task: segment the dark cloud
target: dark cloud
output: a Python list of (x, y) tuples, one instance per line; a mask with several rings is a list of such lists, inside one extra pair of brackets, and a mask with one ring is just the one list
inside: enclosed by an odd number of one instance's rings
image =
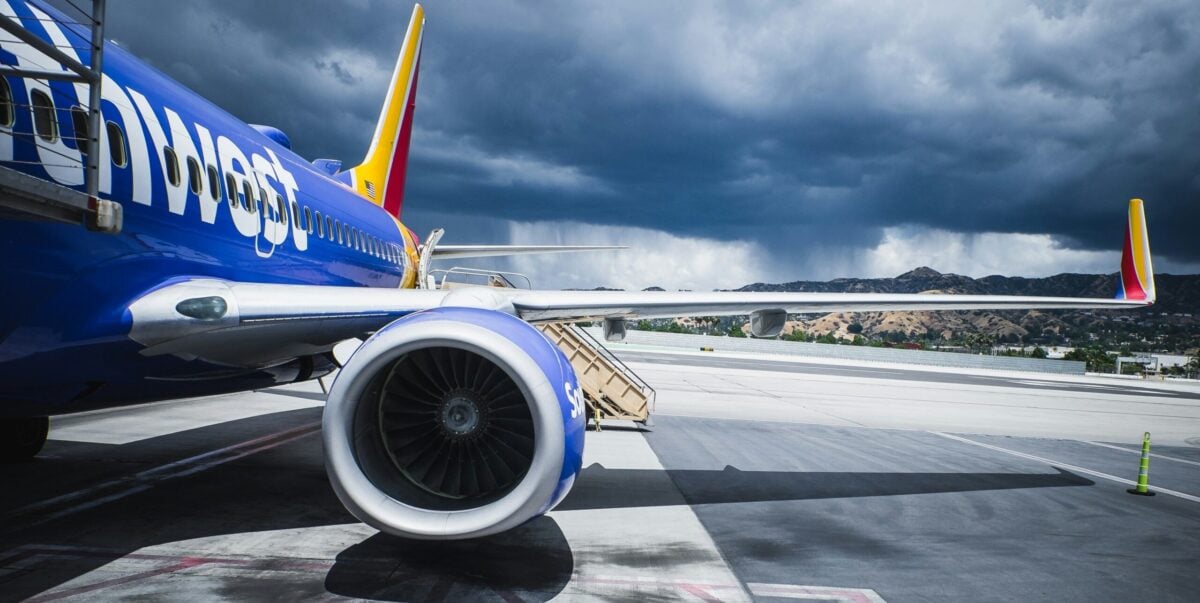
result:
[[(1070, 248), (1110, 250), (1117, 245), (1126, 198), (1146, 197), (1157, 254), (1182, 264), (1200, 262), (1193, 229), (1200, 220), (1200, 5), (1193, 2), (1068, 2), (921, 5), (868, 3), (852, 7), (822, 3), (431, 3), (428, 15), (407, 204), (418, 230), (459, 218), (469, 232), (484, 233), (487, 220), (571, 220), (582, 223), (637, 226), (685, 236), (759, 241), (776, 262), (795, 262), (819, 249), (849, 251), (877, 246), (891, 227), (937, 229), (957, 233), (1046, 233)], [(137, 54), (247, 121), (285, 128), (301, 155), (338, 157), (353, 165), (366, 147), (411, 7), (393, 2), (125, 1), (110, 3), (109, 35)]]

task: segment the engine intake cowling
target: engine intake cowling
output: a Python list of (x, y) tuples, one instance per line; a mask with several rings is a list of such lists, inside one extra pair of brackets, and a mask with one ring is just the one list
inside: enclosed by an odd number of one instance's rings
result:
[(583, 399), (571, 365), (558, 348), (527, 323), (504, 313), (471, 308), (444, 307), (408, 315), (377, 332), (355, 352), (334, 382), (324, 411), (323, 428), (327, 471), (338, 497), (357, 518), (385, 532), (413, 538), (448, 539), (480, 537), (510, 529), (549, 510), (565, 496), (581, 466), (585, 417)]

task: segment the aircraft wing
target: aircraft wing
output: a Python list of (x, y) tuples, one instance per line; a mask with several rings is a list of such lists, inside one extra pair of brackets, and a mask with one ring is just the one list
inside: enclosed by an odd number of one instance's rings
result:
[(1151, 305), (1154, 300), (980, 295), (694, 292), (546, 291), (469, 287), (449, 291), (384, 289), (245, 283), (198, 279), (163, 287), (139, 299), (130, 308), (133, 319), (132, 339), (148, 346), (145, 355), (173, 354), (200, 357), (240, 365), (261, 365), (280, 358), (325, 352), (340, 340), (366, 335), (407, 313), (443, 306), (470, 306), (507, 312), (532, 323), (695, 316), (747, 315), (757, 312), (780, 314), (899, 310), (972, 310), (1130, 308)]
[(788, 314), (841, 312), (915, 310), (975, 310), (1127, 308), (1149, 305), (1147, 300), (979, 295), (915, 294), (843, 294), (837, 293), (645, 292), (639, 293), (604, 291), (591, 292), (569, 291), (532, 291), (515, 295), (511, 301), (518, 316), (530, 322), (545, 322), (615, 318), (636, 319), (709, 316), (745, 315), (757, 311), (780, 310)]
[(1155, 289), (1141, 202), (1132, 201), (1116, 298), (1090, 298), (933, 294), (855, 294), (821, 293), (556, 291), (467, 286), (448, 290), (355, 288), (326, 286), (238, 283), (209, 279), (196, 279), (167, 285), (141, 297), (129, 307), (132, 318), (131, 338), (147, 346), (142, 354), (194, 356), (242, 366), (264, 366), (281, 359), (328, 351), (338, 341), (371, 333), (398, 318), (417, 311), (446, 306), (464, 306), (504, 312), (534, 323), (697, 316), (750, 315), (768, 324), (781, 326), (787, 314), (847, 311), (1069, 309), (1115, 309), (1148, 306), (1155, 302)]

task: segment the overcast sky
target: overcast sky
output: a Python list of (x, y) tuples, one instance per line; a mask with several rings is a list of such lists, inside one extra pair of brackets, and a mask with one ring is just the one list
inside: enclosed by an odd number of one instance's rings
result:
[[(750, 282), (898, 274), (919, 265), (974, 276), (1116, 271), (1127, 198), (1145, 197), (1158, 272), (1200, 272), (1200, 2), (747, 2), (429, 3), (404, 220), (420, 234), (443, 225), (448, 243), (619, 243), (635, 247), (632, 252), (520, 259), (506, 265), (529, 272), (538, 286), (731, 288)], [(119, 0), (109, 3), (109, 37), (247, 122), (272, 124), (288, 132), (299, 154), (357, 163), (367, 147), (412, 7), (403, 1), (287, 2)]]

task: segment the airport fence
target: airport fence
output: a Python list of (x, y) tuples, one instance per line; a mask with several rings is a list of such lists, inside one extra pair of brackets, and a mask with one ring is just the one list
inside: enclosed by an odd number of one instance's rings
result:
[[(744, 338), (629, 330), (624, 343), (632, 344), (698, 350), (705, 347), (718, 351), (764, 353), (835, 359), (896, 363), (958, 368), (970, 368), (1081, 375), (1085, 373), (1085, 362), (1075, 361), (967, 354), (960, 353), (786, 341), (769, 339)], [(587, 331), (603, 342), (602, 329), (590, 326)]]

